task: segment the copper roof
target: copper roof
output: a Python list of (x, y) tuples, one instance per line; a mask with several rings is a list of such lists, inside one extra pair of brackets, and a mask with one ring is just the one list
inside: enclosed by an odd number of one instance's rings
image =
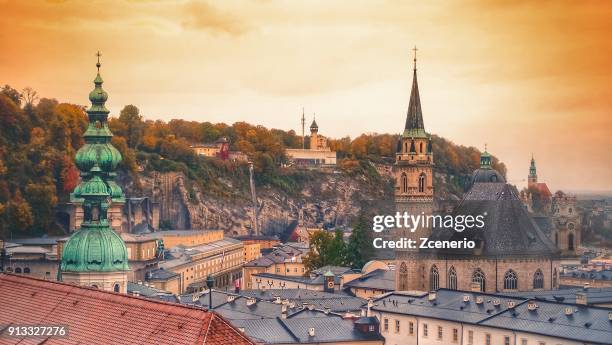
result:
[[(58, 282), (54, 282), (10, 274), (0, 274), (0, 305), (2, 309), (0, 315), (0, 344), (112, 344), (190, 344), (214, 345), (229, 344), (255, 344), (216, 313), (211, 313), (199, 308), (157, 301)], [(2, 336), (8, 325), (62, 325), (68, 327), (68, 335), (64, 337), (27, 337), (8, 337)]]

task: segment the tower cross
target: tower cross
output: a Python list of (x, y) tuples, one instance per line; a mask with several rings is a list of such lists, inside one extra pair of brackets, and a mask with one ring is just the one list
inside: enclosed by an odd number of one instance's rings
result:
[(412, 49), (414, 53), (414, 59), (413, 57), (414, 65), (414, 69), (416, 70), (417, 53), (418, 50), (416, 46), (415, 45), (413, 49)]

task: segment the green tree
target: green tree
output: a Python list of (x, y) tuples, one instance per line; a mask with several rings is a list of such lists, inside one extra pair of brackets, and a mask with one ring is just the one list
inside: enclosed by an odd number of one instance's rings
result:
[(370, 225), (364, 213), (361, 211), (355, 223), (347, 245), (347, 263), (353, 268), (362, 268), (364, 264), (372, 258), (373, 252), (372, 240), (370, 235)]
[(141, 142), (145, 126), (144, 127), (143, 117), (141, 116), (137, 107), (133, 105), (126, 105), (121, 111), (117, 121), (112, 121), (111, 128), (117, 135), (125, 137), (127, 141), (128, 146), (133, 149)]

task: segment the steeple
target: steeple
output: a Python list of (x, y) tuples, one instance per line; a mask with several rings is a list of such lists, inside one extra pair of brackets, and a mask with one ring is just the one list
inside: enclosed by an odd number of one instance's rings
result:
[(532, 156), (530, 164), (528, 179), (528, 185), (530, 185), (534, 183), (537, 183), (537, 174), (535, 160), (532, 152)]
[(313, 120), (310, 126), (311, 133), (312, 132), (318, 132), (318, 126), (316, 122), (316, 114), (313, 113)]
[(112, 134), (108, 126), (107, 119), (109, 112), (104, 106), (108, 96), (102, 88), (103, 81), (99, 72), (101, 55), (98, 51), (97, 75), (94, 81), (95, 88), (88, 94), (92, 105), (87, 111), (89, 123), (84, 136), (85, 143), (76, 153), (76, 164), (81, 172), (81, 182), (71, 194), (71, 199), (81, 204), (83, 208), (83, 221), (80, 227), (68, 240), (63, 248), (59, 275), (62, 280), (79, 284), (117, 292), (125, 292), (127, 285), (128, 258), (125, 244), (119, 235), (110, 227), (108, 213), (109, 208), (112, 202), (124, 200), (123, 191), (114, 181), (117, 166), (121, 160), (120, 152), (111, 144)]
[(405, 127), (404, 135), (412, 137), (421, 137), (425, 136), (424, 124), (423, 119), (417, 78), (416, 57), (417, 48), (413, 48), (414, 54), (413, 80), (409, 103)]

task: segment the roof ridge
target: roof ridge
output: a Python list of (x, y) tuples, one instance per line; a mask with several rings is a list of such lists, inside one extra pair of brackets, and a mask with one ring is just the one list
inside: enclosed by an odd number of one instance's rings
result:
[(276, 317), (276, 319), (280, 324), (289, 334), (294, 340), (298, 342), (300, 341), (299, 337), (292, 332), (290, 328), (286, 325), (280, 317)]

